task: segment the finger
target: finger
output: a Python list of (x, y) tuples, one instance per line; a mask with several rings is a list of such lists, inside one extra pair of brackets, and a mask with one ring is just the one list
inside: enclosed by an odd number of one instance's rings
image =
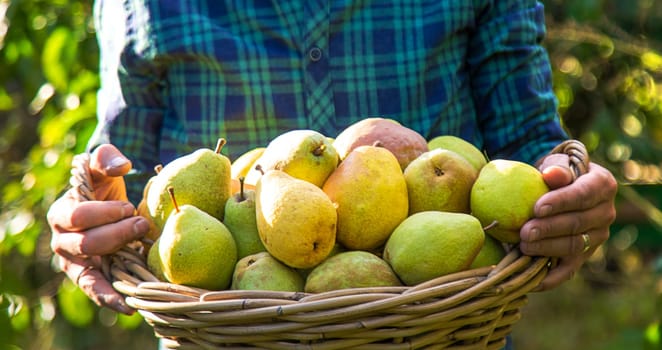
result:
[(536, 203), (534, 208), (534, 212), (537, 217), (542, 217), (554, 215), (565, 212), (585, 210), (594, 206), (601, 202), (612, 200), (615, 196), (617, 188), (617, 184), (612, 174), (604, 168), (594, 163), (590, 163), (589, 168), (589, 172), (577, 178), (572, 184), (550, 191), (542, 196)]
[(563, 154), (553, 154), (544, 158), (538, 167), (542, 174), (545, 182), (550, 189), (556, 189), (572, 183), (573, 179), (573, 175), (569, 165), (569, 160), (567, 155)]
[(583, 263), (585, 258), (582, 256), (575, 256), (571, 257), (560, 259), (559, 264), (550, 270), (543, 280), (533, 291), (543, 291), (552, 289), (573, 278), (575, 273), (577, 272)]
[(49, 219), (52, 225), (60, 231), (80, 232), (91, 228), (116, 222), (135, 215), (135, 208), (131, 203), (123, 201), (96, 201), (76, 202), (63, 200), (52, 206), (49, 211)]
[(62, 232), (53, 236), (51, 244), (54, 252), (60, 255), (71, 257), (79, 257), (103, 255), (114, 253), (122, 247), (131, 242), (139, 239), (145, 235), (149, 230), (149, 224), (146, 219), (140, 216), (135, 216), (114, 223), (96, 227), (83, 232)]
[(532, 219), (524, 224), (520, 231), (520, 237), (522, 241), (530, 242), (569, 235), (576, 235), (590, 230), (608, 226), (616, 215), (612, 202), (602, 202), (596, 206), (587, 210), (580, 212), (563, 213), (552, 216)]
[(103, 307), (107, 307), (116, 311), (129, 315), (133, 314), (136, 311), (126, 304), (122, 295), (115, 291), (109, 281), (103, 275), (96, 265), (89, 260), (84, 260), (76, 263), (73, 262), (65, 263), (64, 271), (71, 280), (75, 282), (82, 291), (92, 300), (98, 305)]
[(113, 144), (103, 144), (96, 148), (92, 154), (90, 160), (90, 169), (92, 177), (94, 181), (101, 180), (105, 177), (119, 177), (125, 175), (131, 169), (132, 165), (129, 159), (124, 156)]
[[(576, 234), (559, 237), (556, 237), (532, 242), (520, 241), (520, 249), (524, 254), (532, 256), (565, 257), (581, 255), (585, 253), (585, 241), (581, 234)], [(608, 238), (608, 229), (597, 229), (584, 233), (588, 236), (589, 252), (593, 250), (598, 246), (604, 243)]]

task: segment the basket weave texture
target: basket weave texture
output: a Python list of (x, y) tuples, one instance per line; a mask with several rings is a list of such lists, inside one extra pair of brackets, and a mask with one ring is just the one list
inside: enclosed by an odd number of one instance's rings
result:
[[(161, 282), (147, 269), (143, 242), (135, 242), (104, 258), (103, 271), (116, 290), (125, 295), (127, 304), (139, 311), (166, 348), (179, 349), (301, 349), (320, 350), (343, 349), (387, 350), (414, 349), (501, 349), (505, 344), (505, 340), (521, 317), (521, 309), (527, 302), (527, 294), (539, 284), (556, 260), (546, 257), (531, 257), (522, 254), (516, 246), (495, 266), (474, 269), (443, 276), (414, 286), (346, 289), (317, 294), (265, 291), (231, 290), (211, 291)], [(94, 200), (89, 171), (89, 154), (80, 154), (74, 158), (71, 183), (79, 200)], [(551, 152), (568, 154), (575, 178), (588, 170), (588, 155), (582, 143), (569, 139)]]

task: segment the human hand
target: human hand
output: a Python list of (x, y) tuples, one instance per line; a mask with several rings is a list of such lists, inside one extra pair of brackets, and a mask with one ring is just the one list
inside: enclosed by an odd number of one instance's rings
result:
[(135, 207), (128, 201), (123, 177), (131, 168), (131, 163), (118, 149), (111, 145), (101, 145), (90, 155), (90, 174), (95, 200), (85, 201), (77, 200), (72, 188), (52, 204), (47, 215), (48, 221), (52, 232), (51, 247), (54, 253), (58, 255), (60, 266), (67, 276), (83, 290), (90, 299), (100, 306), (104, 306), (126, 314), (131, 314), (135, 311), (124, 303), (124, 299), (112, 286), (100, 271), (101, 256), (115, 252), (125, 245), (142, 237), (150, 229), (146, 219), (135, 215)]
[(573, 181), (573, 175), (569, 167), (568, 155), (563, 154), (554, 154), (546, 157), (541, 161), (539, 167), (550, 190), (537, 201), (534, 208), (535, 217), (524, 225), (520, 232), (520, 248), (524, 255), (558, 257), (558, 265), (552, 268), (535, 291), (539, 291), (551, 289), (572, 278), (582, 265), (609, 236), (609, 227), (616, 215), (614, 202), (617, 189), (617, 183), (611, 172), (596, 163), (589, 163), (588, 172)]

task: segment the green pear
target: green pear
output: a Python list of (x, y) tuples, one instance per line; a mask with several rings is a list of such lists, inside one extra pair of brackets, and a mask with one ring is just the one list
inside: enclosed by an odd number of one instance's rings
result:
[(196, 207), (192, 205), (186, 204), (178, 206), (171, 187), (169, 192), (173, 202), (174, 209), (166, 221), (159, 239), (158, 250), (164, 275), (168, 282), (211, 290), (219, 290), (226, 289), (230, 284), (234, 267), (237, 261), (237, 249), (231, 234), (221, 221)]
[[(327, 256), (324, 261), (342, 252), (346, 251), (346, 249), (340, 244), (336, 242), (330, 253)], [(304, 269), (297, 269), (297, 270), (301, 276), (305, 279), (307, 278), (310, 273), (316, 266)]]
[(269, 170), (264, 173), (256, 185), (256, 217), (259, 235), (262, 242), (269, 253), (292, 268), (309, 268), (318, 264), (326, 258), (333, 248), (336, 238), (337, 213), (333, 204), (326, 194), (317, 186), (307, 181), (296, 178), (280, 170)]
[(357, 250), (355, 251), (347, 251), (339, 253), (325, 260), (311, 271), (306, 280), (305, 287), (305, 292), (310, 293), (319, 293), (334, 290), (350, 288), (375, 287), (386, 286), (401, 286), (402, 283), (387, 262), (374, 254), (364, 251)]
[(469, 214), (434, 211), (427, 211), (414, 214), (403, 221), (393, 232), (388, 240), (384, 249), (383, 257), (391, 266), (403, 282), (408, 285), (414, 285), (438, 277), (467, 269), (479, 252), (484, 243), (485, 234), (479, 220)]
[(239, 260), (236, 264), (231, 285), (231, 289), (238, 290), (264, 290), (294, 292), (301, 292), (304, 288), (304, 281), (300, 274), (294, 269), (284, 264), (273, 257), (267, 252), (261, 252), (255, 254), (249, 255)]
[(395, 156), (386, 148), (375, 146), (359, 146), (350, 152), (329, 177), (322, 188), (337, 208), (338, 218), (337, 241), (345, 247), (351, 250), (371, 250), (382, 245), (397, 225), (408, 216), (408, 205), (407, 185), (399, 164)]
[(429, 150), (440, 148), (453, 151), (464, 157), (469, 163), (473, 165), (477, 172), (488, 162), (485, 156), (476, 146), (459, 137), (452, 135), (443, 135), (432, 138), (428, 143)]
[(163, 264), (160, 257), (158, 245), (159, 245), (160, 239), (157, 239), (148, 251), (147, 256), (146, 262), (149, 270), (155, 277), (161, 281), (168, 281), (163, 273)]
[(404, 172), (409, 199), (409, 214), (430, 210), (469, 213), (470, 209), (469, 200), (472, 187), (478, 172), (467, 160), (455, 152), (444, 149), (435, 149), (422, 154), (408, 165)]
[(240, 191), (231, 196), (226, 202), (223, 222), (231, 233), (237, 245), (238, 259), (260, 252), (267, 251), (260, 238), (257, 226), (255, 194), (255, 190), (245, 190), (243, 178), (240, 178)]
[(506, 251), (504, 248), (502, 243), (488, 234), (489, 235), (485, 235), (485, 241), (481, 249), (469, 267), (470, 269), (494, 265), (498, 264), (506, 255)]
[(160, 230), (173, 209), (173, 205), (168, 193), (167, 188), (172, 186), (178, 190), (178, 200), (181, 205), (190, 204), (206, 212), (219, 220), (223, 219), (225, 203), (230, 196), (231, 186), (230, 170), (231, 166), (229, 159), (220, 153), (225, 141), (221, 138), (215, 150), (207, 149), (200, 149), (176, 159), (165, 165), (152, 181), (147, 192), (146, 204), (149, 214), (155, 224)]
[(264, 170), (280, 170), (296, 178), (307, 181), (320, 187), (329, 175), (338, 165), (339, 159), (337, 152), (327, 137), (317, 131), (305, 129), (298, 129), (283, 133), (272, 140), (254, 164), (263, 170), (251, 169), (246, 176), (246, 184), (256, 185)]
[(483, 226), (494, 226), (485, 232), (501, 241), (508, 243), (517, 243), (520, 239), (519, 232), (524, 223), (533, 217), (533, 211), (535, 203), (541, 196), (549, 191), (540, 171), (529, 164), (513, 160), (497, 159), (489, 162), (482, 168), (471, 191), (470, 202), (472, 214), (480, 220)]
[(404, 170), (410, 162), (424, 152), (428, 151), (428, 146), (426, 140), (420, 133), (401, 124), (394, 119), (379, 117), (369, 117), (361, 120), (350, 125), (341, 131), (334, 140), (333, 145), (338, 153), (341, 160), (345, 159), (352, 150), (360, 146), (373, 145), (376, 141), (394, 154), (402, 170)]

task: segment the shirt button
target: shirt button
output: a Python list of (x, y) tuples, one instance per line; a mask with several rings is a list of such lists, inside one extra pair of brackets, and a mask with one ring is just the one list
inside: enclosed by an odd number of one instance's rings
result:
[(318, 47), (314, 47), (309, 50), (308, 54), (311, 61), (315, 62), (319, 61), (322, 57), (322, 50)]

